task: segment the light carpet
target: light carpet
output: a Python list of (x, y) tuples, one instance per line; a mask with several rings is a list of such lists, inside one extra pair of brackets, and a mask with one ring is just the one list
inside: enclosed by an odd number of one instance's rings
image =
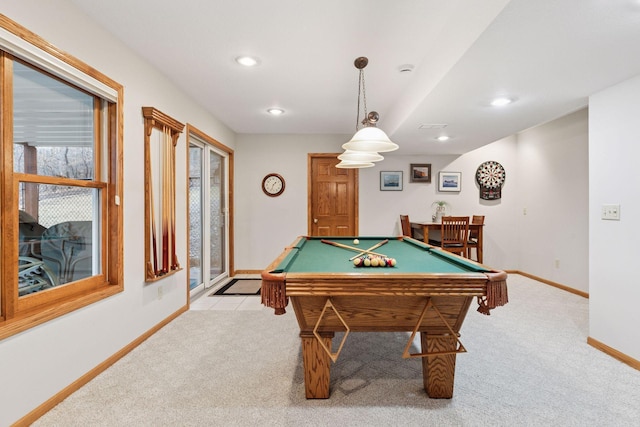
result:
[(491, 316), (480, 315), (472, 305), (461, 332), (461, 340), (469, 352), (457, 356), (454, 396), (451, 400), (429, 399), (423, 389), (420, 360), (400, 358), (409, 333), (350, 333), (338, 362), (332, 366), (331, 397), (325, 400), (305, 400), (299, 332), (294, 313), (290, 306), (285, 316), (274, 316), (272, 310), (250, 311), (190, 311), (180, 316), (36, 422), (36, 426), (448, 426), (638, 426), (640, 422), (640, 372), (589, 346), (586, 342), (588, 331), (588, 300), (513, 274), (509, 279), (510, 304), (493, 310)]

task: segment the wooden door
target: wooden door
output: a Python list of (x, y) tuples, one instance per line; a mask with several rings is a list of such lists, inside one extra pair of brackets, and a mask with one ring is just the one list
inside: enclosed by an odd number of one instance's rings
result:
[(337, 158), (338, 154), (331, 154), (311, 153), (308, 157), (309, 186), (308, 191), (308, 231), (310, 236), (358, 236), (358, 169), (341, 169), (334, 167), (340, 162)]

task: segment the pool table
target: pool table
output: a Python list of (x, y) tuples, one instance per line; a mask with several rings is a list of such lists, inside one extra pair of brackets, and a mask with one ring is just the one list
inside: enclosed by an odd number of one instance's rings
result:
[[(398, 349), (398, 357), (422, 357), (423, 381), (427, 395), (432, 398), (452, 398), (453, 392), (456, 354), (466, 351), (459, 338), (459, 332), (472, 301), (476, 299), (479, 305), (478, 311), (487, 315), (493, 308), (507, 303), (506, 273), (458, 256), (409, 237), (358, 237), (358, 244), (354, 243), (355, 237), (314, 237), (300, 236), (262, 272), (262, 304), (275, 309), (275, 314), (283, 314), (290, 299), (300, 328), (303, 358), (306, 398), (329, 398), (330, 362), (337, 359), (351, 332), (366, 331), (391, 332), (412, 332), (404, 349)], [(355, 251), (364, 251), (380, 243), (384, 244), (370, 251), (396, 260), (395, 266), (373, 267), (356, 267), (351, 259), (362, 256)], [(410, 353), (411, 343), (419, 332), (421, 341), (421, 352)], [(336, 331), (342, 336), (341, 343), (331, 343)]]

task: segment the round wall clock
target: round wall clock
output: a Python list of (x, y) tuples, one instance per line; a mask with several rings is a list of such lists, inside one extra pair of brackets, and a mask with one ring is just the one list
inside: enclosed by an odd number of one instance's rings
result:
[(506, 174), (502, 165), (495, 161), (486, 161), (479, 166), (476, 172), (476, 180), (480, 187), (480, 198), (487, 200), (501, 199), (501, 190), (506, 178)]
[(270, 173), (265, 176), (262, 182), (262, 189), (265, 194), (271, 197), (275, 197), (280, 195), (284, 192), (285, 186), (285, 182), (284, 178), (280, 175), (275, 173)]

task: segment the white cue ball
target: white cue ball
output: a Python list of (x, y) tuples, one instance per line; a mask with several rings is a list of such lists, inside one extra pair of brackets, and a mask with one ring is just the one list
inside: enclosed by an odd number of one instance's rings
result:
[(357, 245), (359, 244), (359, 239), (354, 239), (353, 242), (356, 246)]

